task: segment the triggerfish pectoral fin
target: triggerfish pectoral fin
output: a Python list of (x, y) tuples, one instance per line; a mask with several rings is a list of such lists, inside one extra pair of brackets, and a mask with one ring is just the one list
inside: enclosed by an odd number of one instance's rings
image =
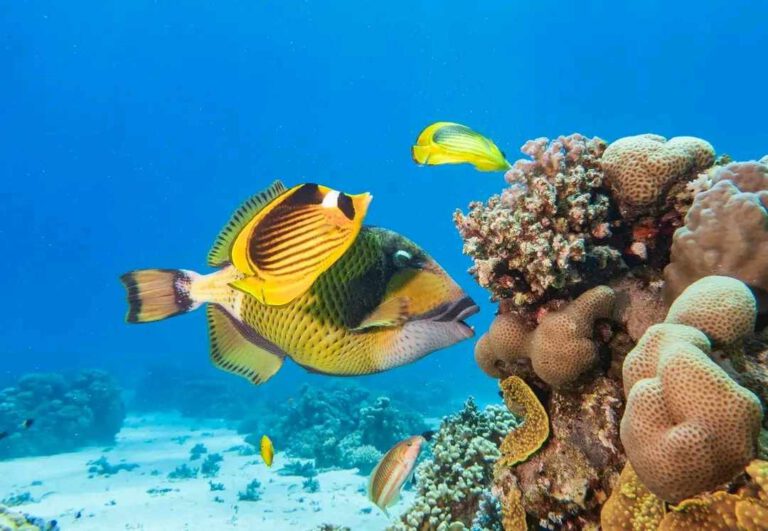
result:
[(233, 287), (248, 293), (264, 304), (277, 306), (287, 304), (308, 290), (319, 276), (333, 265), (350, 247), (359, 233), (371, 198), (369, 194), (350, 195), (316, 184), (303, 184), (290, 189), (259, 211), (253, 219), (242, 228), (231, 247), (231, 263), (246, 276), (244, 280), (234, 283)]
[(422, 165), (432, 165), (470, 163), (479, 171), (505, 171), (511, 167), (501, 150), (488, 138), (461, 124), (450, 122), (436, 122), (423, 130), (419, 135), (415, 144), (412, 149), (412, 155), (415, 162)]
[(358, 331), (374, 327), (392, 327), (401, 325), (409, 318), (409, 301), (408, 297), (393, 297), (384, 301), (367, 316), (362, 321), (358, 326), (353, 329)]
[(212, 304), (207, 307), (207, 313), (209, 328), (211, 361), (214, 365), (223, 370), (245, 377), (253, 383), (260, 384), (271, 378), (281, 367), (283, 363), (284, 355), (279, 349), (240, 324), (224, 310)]

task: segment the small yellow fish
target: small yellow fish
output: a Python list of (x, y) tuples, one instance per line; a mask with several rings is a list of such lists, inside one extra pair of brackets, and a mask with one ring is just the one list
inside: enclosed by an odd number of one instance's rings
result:
[[(188, 312), (206, 304), (211, 359), (215, 366), (259, 384), (271, 378), (288, 358), (311, 371), (334, 375), (361, 375), (384, 371), (416, 360), (429, 353), (473, 336), (474, 332), (463, 320), (480, 310), (475, 303), (423, 249), (402, 236), (386, 229), (365, 226), (359, 231), (344, 253), (309, 285), (296, 290), (302, 292), (285, 305), (269, 304), (283, 287), (292, 288), (294, 272), (304, 270), (304, 254), (311, 252), (298, 234), (325, 223), (324, 218), (313, 218), (317, 200), (326, 201), (346, 218), (358, 220), (366, 201), (358, 208), (351, 196), (348, 201), (315, 184), (291, 188), (302, 197), (284, 195), (290, 191), (278, 182), (245, 204), (225, 227), (209, 256), (209, 263), (218, 269), (208, 275), (180, 269), (148, 269), (132, 271), (120, 277), (127, 291), (129, 307), (126, 318), (131, 324), (156, 321)], [(261, 212), (276, 212), (275, 199), (313, 206), (290, 218), (278, 229), (261, 225), (251, 230), (253, 219), (268, 219)], [(252, 272), (260, 272), (281, 261), (285, 261), (276, 275), (268, 279), (276, 285), (253, 294), (239, 284)], [(241, 235), (255, 231), (249, 241), (271, 241), (273, 251), (286, 238), (297, 237), (291, 248), (262, 261), (261, 248), (242, 244)], [(357, 230), (350, 226), (346, 232), (339, 233), (334, 252), (315, 235), (310, 237), (320, 254), (336, 253)], [(351, 204), (357, 214), (342, 213)], [(267, 293), (268, 302), (261, 301), (257, 293)]]
[(457, 123), (447, 122), (438, 122), (429, 126), (422, 131), (412, 149), (412, 155), (415, 162), (421, 165), (432, 165), (470, 163), (479, 171), (504, 171), (511, 167), (502, 151), (490, 140), (466, 126)]
[(404, 440), (398, 443), (385, 454), (373, 470), (369, 479), (368, 488), (368, 495), (370, 500), (387, 514), (387, 508), (395, 504), (399, 498), (401, 488), (413, 475), (415, 465), (422, 447), (426, 442), (425, 436), (417, 435)]
[(271, 440), (267, 435), (263, 435), (261, 439), (260, 446), (260, 453), (265, 463), (268, 467), (272, 466), (274, 455), (274, 448)]

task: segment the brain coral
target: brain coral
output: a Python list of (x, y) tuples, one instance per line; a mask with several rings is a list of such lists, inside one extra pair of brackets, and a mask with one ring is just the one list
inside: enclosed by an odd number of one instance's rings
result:
[(757, 162), (732, 163), (714, 170), (709, 181), (712, 187), (697, 194), (685, 218), (685, 225), (675, 232), (670, 257), (670, 263), (664, 270), (666, 302), (670, 303), (690, 284), (699, 278), (710, 275), (722, 275), (738, 278), (755, 290), (759, 299), (768, 294), (768, 192), (768, 167)]
[(677, 137), (667, 140), (660, 135), (645, 134), (622, 138), (610, 144), (602, 157), (602, 165), (607, 183), (610, 185), (625, 217), (648, 213), (663, 199), (674, 184), (690, 180), (714, 163), (715, 155), (713, 147), (705, 141), (694, 137)]
[(615, 298), (614, 290), (606, 286), (598, 286), (585, 292), (562, 310), (548, 313), (541, 321), (538, 327), (532, 330), (518, 317), (513, 314), (502, 314), (496, 317), (488, 333), (480, 338), (475, 349), (475, 355), (478, 365), (493, 378), (510, 374), (512, 365), (520, 358), (530, 358), (533, 369), (537, 376), (552, 386), (561, 386), (572, 382), (593, 365), (597, 358), (598, 348), (592, 338), (595, 319), (610, 317)]
[(589, 282), (598, 283), (600, 276), (610, 276), (622, 264), (620, 253), (602, 242), (611, 235), (609, 227), (609, 198), (601, 190), (603, 179), (599, 161), (606, 143), (598, 138), (588, 139), (576, 133), (550, 142), (545, 138), (529, 141), (521, 149), (534, 160), (518, 160), (505, 176), (510, 186), (499, 196), (492, 196), (487, 203), (472, 202), (467, 214), (457, 211), (453, 218), (464, 241), (464, 252), (473, 258), (474, 264), (470, 270), (481, 286), (489, 289), (495, 299), (508, 298), (513, 305), (521, 307), (530, 306), (568, 293), (571, 288)]
[(625, 361), (625, 388), (629, 389), (626, 410), (621, 422), (621, 439), (629, 459), (641, 480), (654, 494), (670, 502), (676, 502), (715, 487), (729, 480), (755, 456), (757, 439), (762, 419), (762, 407), (756, 396), (736, 383), (716, 364), (709, 358), (709, 343), (701, 332), (685, 325), (661, 324), (651, 327)]

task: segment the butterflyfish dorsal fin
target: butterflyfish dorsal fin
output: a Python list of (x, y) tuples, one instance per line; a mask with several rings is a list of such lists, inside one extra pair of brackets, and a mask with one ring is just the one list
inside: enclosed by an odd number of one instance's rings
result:
[(240, 232), (231, 247), (231, 263), (247, 277), (234, 283), (233, 287), (253, 296), (262, 304), (273, 305), (286, 305), (308, 290), (319, 276), (333, 265), (350, 247), (359, 233), (371, 198), (369, 194), (350, 195), (316, 184), (303, 184), (290, 189), (253, 218)]
[(406, 297), (393, 297), (384, 301), (380, 304), (352, 330), (358, 331), (374, 327), (394, 327), (403, 324), (410, 316), (409, 312), (410, 300)]
[(270, 203), (288, 190), (281, 181), (276, 180), (266, 189), (254, 195), (243, 203), (233, 214), (231, 218), (218, 235), (208, 255), (208, 265), (212, 267), (219, 267), (230, 262), (231, 247), (237, 237), (251, 220)]
[(277, 372), (282, 365), (285, 354), (277, 347), (241, 324), (228, 313), (218, 306), (211, 304), (207, 308), (207, 317), (209, 326), (210, 348), (210, 355), (212, 363), (222, 370), (242, 376), (257, 385), (265, 382)]

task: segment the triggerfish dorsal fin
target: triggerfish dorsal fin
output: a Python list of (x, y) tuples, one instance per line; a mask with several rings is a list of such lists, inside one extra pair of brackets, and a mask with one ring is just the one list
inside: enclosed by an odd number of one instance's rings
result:
[(464, 125), (451, 122), (436, 122), (423, 130), (419, 135), (415, 144), (412, 148), (412, 156), (415, 162), (421, 165), (432, 165), (470, 163), (479, 171), (504, 171), (511, 167), (501, 150), (497, 147), (493, 141)]
[(266, 206), (288, 190), (281, 181), (276, 180), (266, 189), (256, 194), (243, 203), (234, 213), (229, 221), (220, 232), (208, 254), (208, 265), (212, 267), (219, 267), (229, 262), (232, 244), (243, 228)]
[(247, 277), (230, 284), (235, 288), (255, 297), (259, 302), (269, 305), (284, 305), (306, 292), (320, 275), (332, 266), (350, 247), (359, 233), (371, 198), (370, 194), (349, 195), (317, 184), (303, 184), (290, 189), (258, 213), (241, 231), (231, 248), (231, 264)]
[(409, 310), (409, 297), (393, 297), (384, 301), (375, 308), (369, 315), (364, 318), (358, 326), (353, 329), (357, 331), (375, 327), (393, 327), (398, 326), (406, 322), (410, 315)]
[(273, 376), (282, 366), (284, 355), (278, 348), (244, 327), (223, 309), (210, 303), (207, 307), (207, 314), (209, 326), (210, 348), (211, 362), (220, 369), (242, 376), (257, 385), (263, 383)]

